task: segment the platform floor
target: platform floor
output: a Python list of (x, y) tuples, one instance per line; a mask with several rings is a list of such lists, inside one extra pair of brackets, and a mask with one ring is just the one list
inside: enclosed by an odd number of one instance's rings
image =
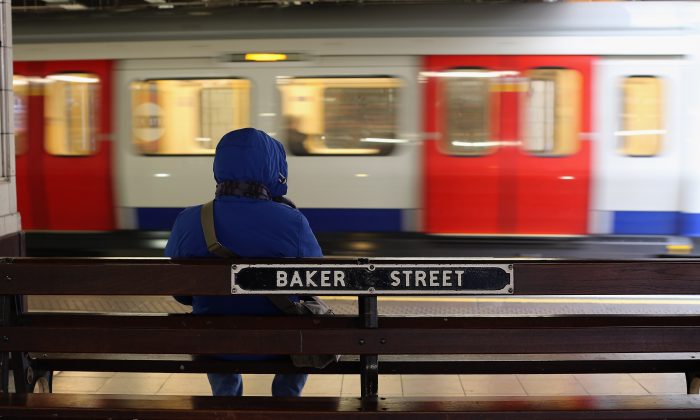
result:
[[(565, 375), (380, 375), (379, 392), (380, 396), (475, 396), (576, 395), (642, 395), (685, 394), (684, 375), (675, 374), (587, 374)], [(158, 395), (212, 395), (205, 374), (129, 373), (94, 372), (57, 372), (54, 378), (54, 392), (62, 393), (133, 394)], [(310, 375), (303, 396), (360, 396), (359, 375)], [(244, 395), (269, 396), (272, 375), (244, 375)]]
[[(640, 296), (636, 297), (624, 296), (514, 296), (472, 297), (466, 296), (444, 297), (419, 297), (395, 296), (391, 297), (379, 297), (378, 308), (380, 315), (407, 316), (420, 315), (461, 316), (521, 316), (525, 315), (542, 316), (565, 314), (638, 314), (642, 315), (663, 314), (674, 314), (681, 315), (700, 314), (700, 296)], [(184, 313), (189, 311), (190, 307), (181, 305), (172, 298), (165, 296), (29, 296), (29, 309), (35, 311), (146, 313)], [(332, 308), (336, 314), (357, 314), (357, 297), (342, 296), (322, 297)]]
[[(649, 374), (507, 375), (380, 375), (380, 396), (513, 396), (536, 395), (603, 395), (685, 394), (685, 381), (682, 373)], [(553, 297), (455, 297), (451, 298), (393, 297), (380, 298), (379, 310), (382, 315), (434, 315), (452, 316), (521, 315), (543, 316), (561, 314), (700, 314), (700, 298), (689, 296), (651, 297)], [(114, 393), (160, 395), (210, 395), (210, 389), (205, 375), (197, 374), (79, 372), (56, 372), (54, 380), (54, 393)], [(172, 313), (186, 313), (190, 308), (179, 304), (169, 297), (29, 296), (29, 311)], [(304, 391), (305, 396), (359, 396), (360, 388), (359, 375), (311, 375)], [(244, 375), (244, 395), (270, 395), (271, 375)], [(357, 310), (356, 299), (349, 297), (335, 297), (325, 299), (337, 314), (354, 314)]]

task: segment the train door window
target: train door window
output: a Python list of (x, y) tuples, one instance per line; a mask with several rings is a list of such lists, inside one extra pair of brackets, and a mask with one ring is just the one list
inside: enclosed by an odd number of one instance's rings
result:
[(48, 154), (70, 156), (82, 156), (95, 154), (97, 150), (96, 139), (97, 128), (99, 77), (93, 74), (79, 73), (66, 73), (47, 76), (45, 86), (44, 110), (46, 139), (45, 148)]
[(325, 77), (323, 78), (283, 78), (279, 80), (284, 121), (284, 134), (287, 150), (294, 155), (384, 155), (391, 153), (396, 144), (406, 141), (397, 137), (398, 98), (401, 80), (390, 77)]
[(15, 155), (22, 155), (26, 153), (28, 149), (27, 124), (28, 124), (28, 99), (30, 87), (30, 82), (29, 78), (23, 76), (15, 75), (13, 78), (13, 108), (14, 128), (15, 150)]
[(561, 69), (541, 68), (527, 71), (528, 87), (525, 103), (524, 134), (523, 150), (531, 154), (545, 156), (559, 156), (575, 154), (579, 148), (579, 135), (581, 124), (582, 79), (579, 72), (571, 69)]
[(444, 130), (441, 137), (440, 148), (443, 153), (454, 155), (477, 156), (486, 155), (495, 151), (496, 143), (492, 140), (490, 115), (492, 103), (491, 98), (491, 80), (499, 74), (485, 69), (455, 69), (442, 74), (439, 80), (441, 97), (443, 101)]
[(662, 148), (665, 132), (663, 110), (663, 99), (664, 91), (663, 82), (660, 78), (652, 76), (630, 76), (623, 79), (622, 86), (622, 104), (621, 129), (614, 134), (619, 138), (618, 146), (620, 153), (628, 156), (645, 157), (658, 155)]
[(139, 153), (151, 155), (201, 155), (214, 154), (216, 146), (223, 135), (230, 131), (250, 126), (250, 81), (243, 79), (161, 79), (155, 80), (136, 81), (131, 83), (133, 145)]

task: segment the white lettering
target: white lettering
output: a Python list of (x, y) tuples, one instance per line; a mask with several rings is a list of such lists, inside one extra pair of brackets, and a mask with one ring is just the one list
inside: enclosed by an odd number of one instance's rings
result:
[(285, 287), (287, 284), (287, 273), (284, 271), (277, 271), (277, 287)]
[(462, 271), (455, 271), (455, 272), (457, 275), (457, 281), (458, 287), (462, 287), (462, 274), (464, 273), (463, 269)]
[(301, 277), (298, 271), (294, 271), (291, 282), (290, 283), (290, 287), (299, 286), (299, 287), (303, 287), (303, 285)]
[(307, 271), (306, 274), (306, 287), (318, 287), (316, 283), (313, 280), (313, 276), (318, 272), (316, 271)]
[(440, 285), (438, 281), (438, 272), (436, 271), (430, 271), (429, 274), (430, 282), (430, 286), (433, 287), (437, 287)]
[(399, 272), (397, 271), (392, 271), (390, 274), (392, 281), (390, 284), (391, 286), (395, 287), (399, 285), (400, 283)]
[(410, 280), (411, 274), (414, 272), (410, 271), (403, 271), (402, 273), (405, 275), (406, 287), (411, 287), (410, 282)]
[(451, 277), (450, 276), (452, 272), (450, 271), (445, 270), (442, 274), (442, 286), (445, 287), (452, 287)]
[(344, 282), (345, 273), (341, 271), (335, 271), (334, 274), (334, 287), (338, 287), (339, 285), (343, 287), (345, 287), (345, 280)]
[(416, 275), (416, 277), (415, 284), (417, 288), (422, 282), (423, 287), (427, 287), (426, 280), (425, 282), (426, 277), (426, 273), (422, 271), (419, 271), (415, 273)]
[(331, 286), (330, 281), (330, 271), (321, 271), (321, 286), (324, 287), (329, 287)]

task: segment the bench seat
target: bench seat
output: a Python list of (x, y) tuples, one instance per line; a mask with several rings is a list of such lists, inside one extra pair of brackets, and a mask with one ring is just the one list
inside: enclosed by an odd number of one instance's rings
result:
[(396, 418), (413, 418), (443, 420), (457, 419), (470, 420), (546, 420), (667, 419), (700, 419), (700, 397), (676, 396), (593, 396), (541, 397), (417, 398), (394, 397), (363, 401), (359, 398), (314, 397), (298, 398), (246, 397), (239, 398), (219, 397), (52, 394), (10, 394), (0, 396), (0, 411), (4, 418), (41, 419), (137, 419), (141, 420), (214, 419), (276, 419), (294, 420), (348, 418), (377, 418), (392, 415)]

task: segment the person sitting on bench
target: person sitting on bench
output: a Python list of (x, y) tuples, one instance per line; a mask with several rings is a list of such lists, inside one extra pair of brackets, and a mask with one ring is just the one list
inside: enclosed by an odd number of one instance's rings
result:
[[(245, 257), (322, 257), (322, 252), (305, 216), (286, 198), (288, 172), (285, 152), (282, 144), (265, 133), (251, 127), (230, 132), (223, 136), (216, 149), (213, 167), (216, 184), (216, 197), (213, 202), (213, 216), (215, 235), (219, 243), (234, 255)], [(203, 226), (202, 205), (185, 208), (177, 217), (165, 250), (165, 255), (172, 258), (216, 257), (208, 247)], [(176, 297), (179, 302), (192, 305), (194, 314), (259, 315), (279, 315), (283, 312), (265, 296), (213, 296)], [(208, 373), (208, 377), (214, 396), (240, 396), (243, 392), (242, 375), (231, 373)], [(272, 383), (272, 396), (300, 396), (307, 378), (306, 374), (276, 374)], [(221, 356), (238, 360), (261, 360), (272, 356)]]

